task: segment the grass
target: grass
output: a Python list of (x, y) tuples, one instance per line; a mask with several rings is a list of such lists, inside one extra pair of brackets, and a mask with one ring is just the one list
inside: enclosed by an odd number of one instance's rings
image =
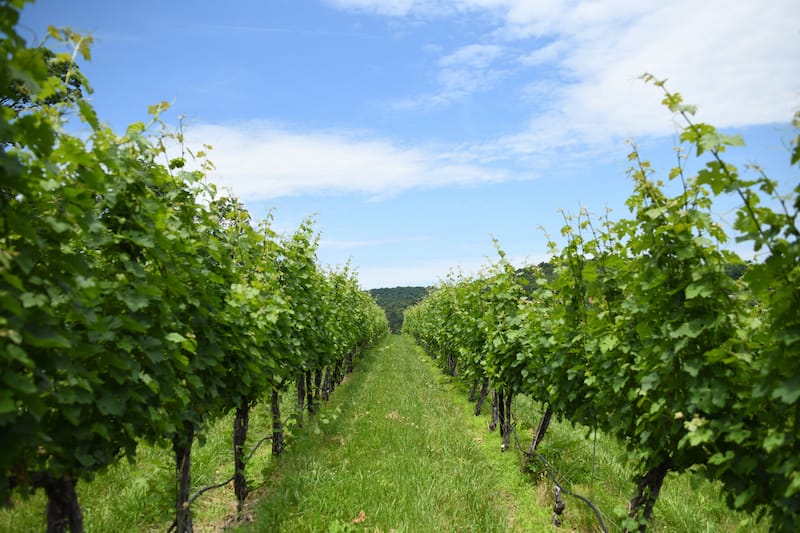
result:
[[(589, 499), (598, 508), (608, 531), (621, 531), (629, 500), (635, 491), (635, 480), (639, 472), (626, 459), (624, 448), (614, 439), (600, 433), (595, 434), (585, 427), (573, 425), (565, 421), (554, 420), (538, 450), (545, 456), (565, 488)], [(670, 473), (664, 483), (648, 531), (697, 533), (712, 532), (769, 532), (769, 524), (757, 522), (752, 516), (731, 511), (727, 506), (720, 486), (690, 473), (678, 474)], [(530, 442), (543, 409), (524, 396), (515, 399), (515, 411), (518, 418), (517, 432), (524, 448)], [(577, 498), (565, 497), (567, 508), (565, 512), (565, 526), (581, 531), (598, 531), (598, 522), (592, 510)], [(542, 484), (552, 485), (539, 461), (533, 475)], [(548, 489), (546, 502), (552, 506), (552, 492)]]
[[(481, 416), (474, 417), (464, 383), (441, 374), (433, 361), (406, 336), (390, 336), (368, 354), (323, 407), (301, 428), (293, 428), (283, 455), (275, 461), (267, 441), (248, 463), (248, 478), (253, 488), (246, 515), (252, 522), (235, 526), (241, 531), (321, 532), (552, 531), (553, 485), (540, 464), (532, 474), (520, 472), (521, 453), (515, 450), (501, 453), (499, 435), (487, 432), (489, 403)], [(134, 464), (123, 462), (97, 475), (92, 482), (77, 485), (87, 531), (166, 531), (172, 521), (173, 467), (170, 447), (141, 446)], [(540, 448), (566, 488), (590, 499), (602, 512), (608, 531), (619, 531), (636, 474), (616, 441), (598, 433), (596, 442), (585, 428), (554, 420)], [(687, 474), (668, 476), (648, 530), (659, 532), (734, 532), (769, 531), (769, 526), (727, 509), (718, 486)], [(193, 489), (225, 480), (232, 474), (231, 415), (215, 423), (193, 450)], [(231, 484), (203, 495), (192, 505), (195, 531), (220, 531), (233, 523), (235, 500)], [(14, 508), (0, 510), (0, 531), (43, 531), (45, 498), (40, 492), (26, 501), (16, 495)], [(516, 433), (522, 447), (526, 447), (541, 414), (541, 407), (522, 395), (514, 400)], [(599, 531), (598, 523), (588, 505), (565, 495), (564, 531)], [(271, 432), (268, 402), (251, 410), (249, 445)], [(283, 401), (284, 417), (293, 411), (293, 391), (288, 391)]]
[[(134, 463), (124, 460), (97, 474), (90, 483), (78, 482), (77, 490), (84, 517), (84, 525), (87, 532), (165, 532), (174, 518), (174, 460), (171, 448), (168, 444), (163, 446), (140, 445)], [(195, 441), (192, 453), (192, 473), (193, 491), (223, 481), (233, 474), (232, 432), (232, 414), (217, 421), (205, 433), (204, 442)], [(235, 498), (231, 484), (222, 488), (205, 493), (193, 505), (193, 520), (197, 531), (221, 531), (227, 519), (235, 513)], [(14, 507), (0, 510), (0, 531), (40, 532), (45, 530), (45, 512), (46, 498), (41, 490), (28, 499), (14, 493)], [(253, 447), (257, 440), (271, 432), (269, 402), (257, 405), (251, 412), (248, 446)], [(270, 443), (266, 442), (255, 454), (248, 465), (248, 480), (257, 485), (263, 483), (265, 471), (272, 460), (270, 453)], [(283, 408), (287, 414), (291, 412), (291, 395), (286, 393)]]
[[(564, 488), (590, 500), (599, 511), (608, 531), (622, 531), (628, 503), (636, 488), (635, 480), (639, 474), (626, 458), (624, 447), (612, 437), (553, 417), (546, 435), (537, 451), (544, 456), (555, 476)], [(647, 531), (694, 533), (721, 532), (766, 532), (771, 529), (766, 521), (757, 522), (752, 515), (735, 512), (728, 508), (720, 485), (710, 482), (699, 475), (669, 473), (664, 484)], [(527, 449), (544, 411), (543, 407), (522, 394), (514, 398), (513, 419), (516, 424), (515, 434), (517, 442), (512, 442), (512, 452), (501, 454), (511, 459), (506, 482), (512, 483), (519, 477), (523, 456), (522, 449)], [(585, 503), (575, 497), (563, 496), (566, 504), (561, 529), (571, 531), (601, 531), (595, 512)], [(541, 461), (535, 461), (532, 472), (524, 475), (528, 484), (537, 487), (538, 506), (552, 508), (554, 501), (553, 483)], [(482, 428), (487, 440), (482, 450), (488, 460), (499, 454), (500, 436), (487, 432), (490, 406), (486, 402), (483, 415), (471, 419), (468, 425), (474, 432)], [(467, 402), (468, 387), (456, 378), (439, 377), (454, 391), (456, 403), (466, 416), (470, 416), (474, 404)], [(532, 530), (544, 530), (552, 517), (551, 512), (547, 521), (538, 523)], [(435, 365), (432, 359), (427, 358), (431, 366)]]
[(516, 485), (507, 483), (516, 468), (507, 461), (513, 457), (496, 454), (490, 461), (481, 450), (483, 446), (482, 428), (464, 429), (470, 420), (462, 409), (454, 407), (452, 387), (444, 383), (422, 353), (408, 337), (390, 337), (367, 357), (354, 379), (339, 389), (311, 431), (320, 430), (320, 436), (299, 441), (279, 462), (255, 510), (255, 522), (244, 530), (251, 531), (381, 531), (414, 532), (439, 531), (530, 531), (537, 519), (530, 514), (517, 512), (534, 504), (539, 519), (546, 519), (547, 511), (535, 504), (535, 492), (520, 479)]

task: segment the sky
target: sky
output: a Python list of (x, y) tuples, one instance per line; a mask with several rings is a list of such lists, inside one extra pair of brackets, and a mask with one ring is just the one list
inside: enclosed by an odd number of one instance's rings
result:
[[(208, 143), (215, 168), (208, 179), (239, 196), (257, 221), (272, 212), (276, 230), (289, 233), (311, 215), (320, 234), (319, 261), (337, 268), (348, 263), (358, 272), (362, 288), (436, 284), (452, 271), (473, 275), (496, 258), (494, 238), (515, 264), (537, 263), (548, 258), (547, 235), (558, 237), (565, 211), (626, 216), (625, 199), (633, 192), (627, 157), (632, 140), (665, 181), (676, 160), (674, 149), (679, 122), (660, 102), (664, 94), (639, 79), (645, 71), (668, 80), (668, 88), (699, 108), (696, 119), (744, 136), (747, 146), (729, 154), (735, 164), (758, 163), (788, 191), (800, 177), (788, 164), (792, 114), (800, 108), (800, 4), (795, 0), (636, 0), (230, 0), (226, 2), (199, 0), (39, 0), (24, 9), (19, 32), (32, 43), (42, 42), (48, 25), (69, 28), (93, 36), (92, 59), (79, 65), (95, 91), (89, 96), (101, 119), (120, 132), (130, 123), (148, 120), (147, 107), (165, 100), (172, 106), (162, 117), (173, 128), (183, 119), (188, 147), (198, 150)], [(730, 229), (733, 199), (715, 205), (715, 216)], [(695, 172), (703, 163), (690, 159), (686, 170)]]

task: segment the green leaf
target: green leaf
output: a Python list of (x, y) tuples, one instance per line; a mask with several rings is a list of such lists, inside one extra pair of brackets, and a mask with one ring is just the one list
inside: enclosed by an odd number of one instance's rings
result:
[(679, 338), (683, 337), (696, 338), (707, 328), (707, 319), (695, 319), (688, 322), (684, 322), (676, 329), (670, 332), (670, 338)]
[(720, 465), (733, 460), (735, 456), (734, 451), (729, 450), (724, 453), (715, 453), (708, 459), (708, 463), (714, 465)]
[(139, 373), (139, 377), (152, 392), (158, 394), (159, 390), (159, 383), (155, 380), (148, 374), (143, 371)]
[(65, 337), (51, 330), (53, 329), (42, 328), (35, 331), (28, 332), (24, 336), (25, 342), (32, 346), (42, 348), (70, 348), (72, 345), (70, 341)]
[(63, 221), (57, 219), (51, 216), (46, 216), (43, 220), (57, 233), (61, 234), (67, 231), (71, 228), (71, 225)]
[(657, 387), (661, 380), (661, 377), (655, 372), (644, 376), (641, 380), (641, 391), (646, 393), (648, 391), (653, 389)]
[(5, 336), (15, 344), (21, 344), (23, 339), (22, 335), (16, 330), (11, 329), (9, 330), (0, 330), (0, 336)]
[(95, 465), (95, 459), (91, 453), (86, 450), (82, 449), (75, 450), (75, 456), (82, 465), (86, 467), (91, 467)]
[(92, 432), (96, 434), (101, 436), (104, 440), (109, 441), (112, 439), (105, 424), (96, 422), (92, 424), (91, 428)]
[(112, 395), (107, 394), (96, 399), (96, 404), (101, 414), (108, 416), (118, 416), (123, 414), (125, 410), (125, 401)]
[(99, 121), (95, 111), (91, 105), (87, 101), (83, 99), (79, 99), (78, 104), (81, 116), (91, 127), (95, 130), (99, 129)]
[(763, 444), (764, 450), (768, 453), (772, 453), (778, 448), (784, 444), (785, 440), (785, 434), (775, 432), (770, 434), (764, 439)]
[(149, 303), (149, 298), (144, 295), (127, 291), (119, 296), (125, 304), (130, 310), (134, 312), (138, 311), (147, 307)]
[(685, 295), (687, 299), (693, 299), (699, 297), (706, 298), (712, 296), (714, 292), (714, 287), (711, 283), (701, 282), (697, 282), (689, 285), (685, 290)]
[(790, 405), (796, 403), (800, 395), (800, 376), (795, 376), (795, 377), (782, 383), (773, 390), (772, 397), (774, 399), (779, 399), (783, 402)]
[(751, 500), (756, 489), (755, 487), (751, 486), (738, 493), (734, 501), (733, 507), (736, 509), (741, 509), (747, 502)]
[(682, 368), (691, 376), (696, 378), (699, 373), (701, 367), (701, 363), (697, 361), (683, 361)]
[(20, 295), (20, 300), (24, 308), (42, 307), (47, 305), (48, 301), (47, 296), (41, 293), (37, 293), (25, 292)]
[(789, 475), (791, 481), (783, 494), (785, 498), (791, 498), (800, 491), (800, 475), (796, 470)]
[(16, 412), (16, 405), (12, 395), (10, 391), (6, 390), (0, 390), (0, 415), (8, 413)]
[(179, 333), (175, 332), (169, 332), (165, 337), (165, 339), (169, 341), (177, 344), (181, 344), (187, 340), (188, 339)]

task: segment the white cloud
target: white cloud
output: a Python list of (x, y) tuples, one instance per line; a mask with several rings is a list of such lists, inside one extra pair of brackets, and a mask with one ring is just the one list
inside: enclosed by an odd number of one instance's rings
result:
[(196, 125), (189, 128), (187, 138), (190, 147), (205, 143), (214, 146), (208, 156), (216, 168), (210, 175), (211, 180), (223, 187), (229, 187), (240, 197), (255, 200), (310, 193), (361, 193), (376, 197), (384, 197), (412, 188), (470, 184), (507, 180), (508, 172), (460, 162), (457, 155), (423, 148), (402, 146), (387, 140), (366, 139), (358, 135), (345, 132), (298, 132), (261, 122), (247, 122), (235, 125)]
[(473, 44), (461, 48), (451, 54), (440, 59), (439, 64), (441, 68), (439, 79), (441, 90), (438, 96), (445, 101), (451, 101), (473, 93), (490, 89), (503, 74), (500, 70), (491, 68), (493, 64), (503, 53), (503, 49), (496, 45), (489, 45)]
[(456, 147), (435, 148), (403, 145), (392, 140), (339, 131), (305, 132), (257, 121), (230, 125), (200, 125), (190, 128), (189, 137), (215, 146), (210, 156), (217, 168), (211, 178), (249, 200), (318, 192), (357, 193), (379, 198), (413, 188), (503, 181), (517, 177), (489, 165), (497, 161), (515, 161), (542, 174), (554, 162), (565, 165), (608, 152), (609, 147), (624, 152), (623, 139), (673, 133), (668, 111), (660, 105), (661, 91), (637, 79), (645, 70), (670, 79), (668, 87), (700, 107), (699, 119), (724, 127), (786, 122), (800, 103), (800, 71), (797, 67), (796, 50), (800, 49), (800, 12), (791, 1), (739, 2), (676, 0), (658, 5), (627, 2), (620, 0), (577, 1), (475, 0), (407, 1), (336, 0), (335, 6), (397, 17), (490, 12), (492, 21), (498, 21), (492, 33), (440, 57), (435, 65), (439, 70), (437, 92), (402, 102), (407, 107), (443, 106), (469, 94), (494, 88), (513, 68), (518, 88), (520, 128), (506, 135)]
[(440, 15), (449, 12), (453, 7), (452, 3), (448, 0), (324, 0), (329, 4), (335, 7), (348, 10), (372, 13), (388, 16), (407, 16), (411, 15), (422, 16)]
[(543, 64), (552, 63), (566, 54), (568, 50), (566, 41), (561, 40), (554, 41), (546, 45), (520, 57), (519, 61), (526, 66), (538, 66)]
[(800, 72), (797, 68), (797, 50), (800, 43), (800, 9), (788, 2), (783, 9), (777, 8), (778, 2), (708, 2), (700, 4), (686, 2), (681, 5), (670, 3), (636, 19), (634, 24), (614, 26), (616, 37), (609, 40), (609, 34), (589, 37), (574, 35), (569, 37), (575, 44), (575, 50), (564, 62), (580, 78), (580, 84), (564, 95), (570, 103), (584, 102), (586, 107), (611, 123), (633, 131), (654, 132), (647, 116), (640, 118), (662, 95), (633, 78), (645, 71), (670, 79), (669, 87), (700, 106), (703, 117), (719, 125), (745, 125), (789, 120), (792, 111), (800, 101)]
[(440, 58), (438, 63), (439, 71), (437, 81), (438, 87), (435, 93), (415, 97), (396, 102), (395, 107), (401, 109), (428, 109), (443, 106), (474, 93), (489, 90), (504, 76), (504, 70), (494, 66), (497, 60), (503, 56), (504, 50), (502, 46), (490, 44), (472, 44), (459, 48), (454, 52)]
[[(612, 139), (616, 144), (623, 138), (672, 133), (668, 112), (660, 106), (661, 92), (637, 79), (644, 71), (669, 80), (668, 87), (701, 109), (698, 118), (724, 128), (786, 122), (800, 105), (800, 71), (796, 55), (800, 47), (800, 13), (795, 0), (743, 1), (711, 0), (699, 3), (693, 0), (675, 0), (659, 3), (618, 0), (444, 0), (403, 2), (404, 9), (386, 10), (383, 0), (337, 0), (336, 6), (396, 16), (438, 16), (462, 14), (489, 15), (498, 22), (494, 30), (480, 39), (485, 44), (465, 46), (449, 58), (473, 57), (477, 63), (453, 70), (445, 59), (441, 63), (440, 92), (426, 103), (444, 103), (466, 93), (482, 90), (499, 81), (489, 75), (502, 56), (492, 47), (514, 42), (516, 50), (545, 39), (545, 46), (519, 52), (517, 60), (531, 77), (528, 87), (549, 89), (547, 100), (529, 109), (521, 104), (520, 115), (529, 117), (527, 128), (498, 140), (494, 148), (497, 157), (539, 153), (585, 143), (599, 145)], [(530, 93), (524, 90), (522, 103), (531, 105)], [(469, 50), (496, 52), (469, 55)]]
[(439, 63), (442, 67), (449, 68), (485, 68), (498, 58), (502, 52), (502, 47), (495, 45), (473, 44), (462, 47), (455, 52), (440, 59)]
[(407, 16), (415, 6), (414, 0), (388, 0), (377, 2), (370, 0), (328, 0), (328, 3), (335, 7), (342, 8), (350, 10), (372, 12), (389, 16)]
[[(567, 72), (571, 83), (563, 84), (553, 93), (543, 113), (532, 115), (527, 129), (498, 141), (497, 150), (503, 153), (530, 154), (584, 143), (597, 146), (606, 143), (618, 143), (621, 138), (668, 134), (673, 131), (668, 112), (659, 103), (663, 95), (658, 88), (646, 85), (637, 77), (646, 71), (669, 79), (668, 89), (682, 93), (687, 102), (699, 105), (698, 119), (725, 128), (788, 121), (800, 102), (800, 69), (796, 68), (796, 51), (800, 45), (800, 11), (789, 4), (746, 2), (708, 2), (701, 4), (671, 2), (653, 8), (649, 13), (634, 13), (632, 18), (623, 17), (598, 20), (597, 14), (575, 18), (553, 44), (561, 53), (550, 57), (557, 67)], [(545, 49), (538, 58), (545, 59), (550, 54)], [(595, 31), (594, 24), (600, 24), (601, 31)]]

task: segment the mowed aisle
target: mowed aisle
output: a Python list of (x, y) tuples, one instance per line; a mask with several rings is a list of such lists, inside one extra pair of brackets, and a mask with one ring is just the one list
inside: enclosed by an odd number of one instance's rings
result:
[(480, 431), (469, 427), (468, 406), (457, 402), (456, 395), (423, 353), (409, 337), (390, 336), (367, 356), (316, 417), (307, 423), (308, 436), (298, 438), (277, 463), (274, 473), (255, 508), (255, 522), (246, 530), (267, 531), (402, 531), (415, 532), (438, 531), (512, 531), (520, 529), (517, 516), (519, 507), (507, 490), (501, 490), (501, 473), (487, 461), (480, 449)]

